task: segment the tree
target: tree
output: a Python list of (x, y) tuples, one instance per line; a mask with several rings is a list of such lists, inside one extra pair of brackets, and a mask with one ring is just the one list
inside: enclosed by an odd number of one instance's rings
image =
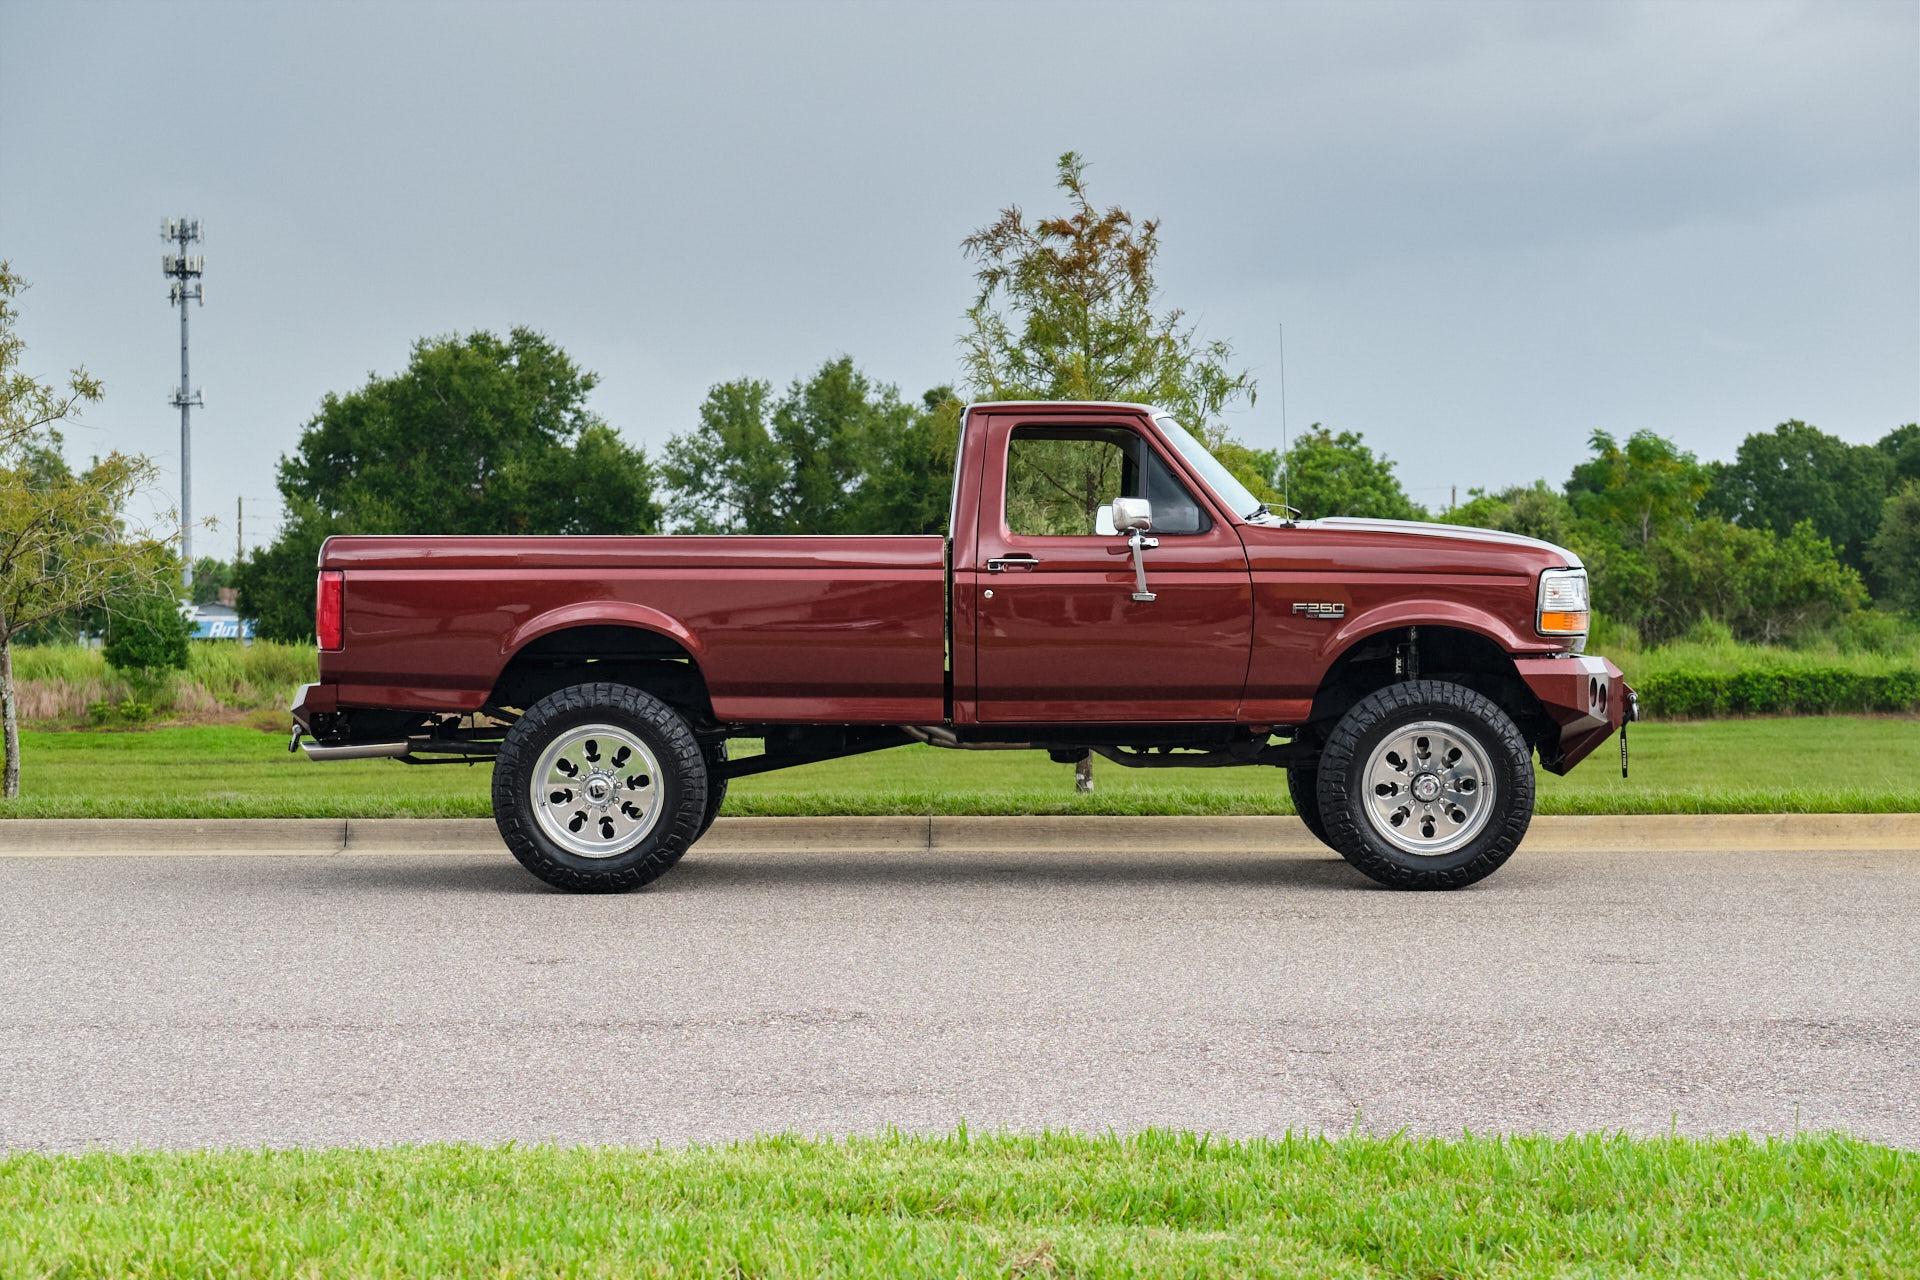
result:
[[(824, 363), (809, 379), (795, 379), (777, 399), (765, 380), (741, 379), (711, 388), (695, 429), (668, 441), (661, 470), (678, 523), (692, 532), (772, 534), (801, 533), (910, 532), (891, 523), (896, 517), (923, 523), (927, 480), (939, 461), (938, 430), (922, 419), (937, 413), (936, 393), (930, 393), (924, 411), (903, 402), (894, 386), (874, 383), (844, 355)], [(911, 488), (905, 496), (887, 492), (884, 486), (904, 482)], [(951, 442), (947, 443), (946, 466), (951, 467)], [(938, 400), (951, 399), (942, 388)]]
[(1400, 519), (1425, 519), (1426, 513), (1409, 499), (1394, 473), (1394, 463), (1369, 449), (1360, 433), (1344, 431), (1336, 433), (1317, 423), (1290, 444), (1284, 459), (1287, 500), (1307, 518), (1342, 516)]
[(759, 379), (740, 379), (712, 387), (701, 407), (698, 426), (690, 433), (669, 438), (660, 471), (671, 496), (669, 506), (679, 527), (691, 533), (775, 533), (785, 520), (779, 503), (787, 472), (768, 425), (772, 385)]
[(1479, 489), (1471, 489), (1469, 500), (1439, 518), (1446, 523), (1492, 529), (1536, 538), (1562, 546), (1569, 545), (1574, 537), (1574, 519), (1571, 506), (1565, 497), (1541, 479), (1528, 486), (1512, 486), (1493, 494)]
[(290, 500), (280, 533), (273, 543), (256, 551), (235, 573), (239, 614), (254, 621), (255, 633), (260, 638), (296, 642), (314, 637), (314, 606), (317, 557), (326, 537), (337, 530), (333, 521), (310, 502)]
[(1801, 521), (1810, 521), (1817, 532), (1833, 543), (1842, 561), (1860, 570), (1866, 566), (1865, 548), (1876, 532), (1895, 468), (1895, 452), (1870, 445), (1852, 445), (1800, 420), (1790, 420), (1768, 432), (1749, 435), (1739, 447), (1734, 461), (1712, 468), (1712, 486), (1706, 501), (1707, 509), (1744, 526), (1769, 529), (1784, 537)]
[(205, 605), (217, 602), (221, 591), (233, 586), (235, 566), (213, 557), (205, 556), (196, 559), (192, 575), (191, 598), (194, 605)]
[(83, 406), (101, 398), (101, 383), (82, 368), (71, 371), (63, 389), (27, 373), (19, 366), (25, 346), (16, 329), (16, 299), (26, 284), (0, 260), (0, 754), (0, 796), (18, 796), (21, 776), (17, 702), (12, 663), (12, 645), (24, 632), (125, 591), (152, 590), (171, 577), (175, 566), (163, 541), (125, 528), (124, 515), (128, 500), (154, 478), (149, 459), (112, 453), (76, 476), (59, 455), (58, 424), (76, 420)]
[(970, 384), (984, 399), (1121, 400), (1156, 404), (1212, 443), (1226, 438), (1220, 412), (1242, 398), (1252, 404), (1257, 388), (1249, 373), (1231, 369), (1232, 349), (1225, 341), (1203, 341), (1178, 309), (1162, 309), (1153, 272), (1159, 248), (1159, 220), (1138, 221), (1118, 205), (1099, 211), (1088, 197), (1083, 158), (1071, 151), (1058, 158), (1056, 185), (1068, 198), (1068, 212), (1031, 222), (1017, 205), (961, 242), (967, 255), (977, 262), (978, 296), (966, 315), (969, 328), (962, 339), (963, 363)]
[(1632, 434), (1623, 446), (1608, 432), (1597, 430), (1589, 438), (1595, 457), (1576, 466), (1566, 485), (1566, 495), (1577, 517), (1600, 528), (1620, 544), (1647, 547), (1659, 532), (1692, 521), (1710, 484), (1710, 475), (1691, 453), (1680, 451), (1672, 442), (1646, 429)]
[(851, 502), (850, 524), (852, 531), (866, 533), (939, 533), (947, 531), (960, 423), (964, 407), (951, 386), (941, 386), (925, 392), (918, 407), (902, 423), (889, 420), (867, 438), (862, 481)]
[(1891, 460), (1895, 485), (1908, 480), (1920, 480), (1920, 424), (1909, 423), (1896, 428), (1876, 443), (1874, 447)]
[(295, 454), (281, 458), (278, 485), (288, 512), (278, 539), (237, 573), (242, 607), (265, 638), (296, 640), (312, 635), (313, 554), (330, 533), (563, 534), (651, 532), (659, 526), (661, 512), (652, 494), (653, 470), (643, 452), (628, 445), (585, 403), (597, 380), (541, 334), (517, 327), (505, 339), (488, 332), (418, 341), (405, 370), (391, 377), (371, 376), (363, 388), (341, 395), (329, 393), (303, 432)]
[(1920, 478), (1908, 480), (1884, 502), (1882, 522), (1869, 549), (1869, 558), (1878, 578), (1885, 586), (1885, 599), (1897, 608), (1920, 616)]
[[(1257, 386), (1248, 372), (1231, 368), (1232, 348), (1222, 340), (1204, 341), (1178, 308), (1163, 308), (1153, 272), (1160, 245), (1158, 219), (1139, 221), (1118, 205), (1099, 210), (1088, 197), (1085, 160), (1070, 150), (1057, 160), (1056, 187), (1068, 198), (1066, 213), (1030, 221), (1018, 206), (1007, 206), (996, 220), (962, 240), (963, 251), (977, 263), (978, 294), (966, 317), (968, 328), (961, 341), (967, 381), (980, 397), (994, 399), (1145, 401), (1163, 408), (1211, 444), (1227, 441), (1221, 411), (1242, 398), (1252, 404)], [(1035, 452), (1050, 480), (1076, 494), (1102, 482), (1090, 469), (1100, 453), (1068, 447)], [(1082, 759), (1077, 776), (1080, 790), (1091, 790), (1091, 759)]]

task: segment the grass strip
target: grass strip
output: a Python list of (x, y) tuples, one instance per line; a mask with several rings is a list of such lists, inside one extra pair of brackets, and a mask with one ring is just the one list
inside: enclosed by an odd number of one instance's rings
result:
[(893, 1134), (838, 1143), (781, 1136), (721, 1147), (662, 1150), (459, 1146), (160, 1154), (13, 1155), (0, 1160), (0, 1274), (180, 1277), (211, 1275), (639, 1276), (990, 1275), (1168, 1276), (1909, 1275), (1920, 1269), (1920, 1157), (1836, 1135), (1754, 1139), (1289, 1137), (1240, 1141), (1162, 1131), (1123, 1137), (971, 1135), (964, 1130), (935, 1138)]
[[(489, 814), (490, 767), (461, 765), (418, 767), (385, 760), (316, 764), (284, 750), (284, 738), (237, 726), (199, 726), (124, 732), (29, 732), (25, 735), (23, 795), (0, 803), (0, 817), (483, 817)], [(1621, 780), (1610, 745), (1566, 777), (1539, 774), (1539, 811), (1546, 814), (1920, 812), (1920, 720), (1898, 718), (1823, 717), (1634, 725), (1632, 777)], [(1135, 770), (1096, 761), (1096, 791), (1084, 796), (1073, 791), (1071, 767), (1052, 764), (1037, 753), (966, 753), (914, 746), (742, 779), (733, 784), (724, 812), (734, 816), (1159, 814), (1211, 815), (1291, 813), (1285, 778), (1275, 769)]]

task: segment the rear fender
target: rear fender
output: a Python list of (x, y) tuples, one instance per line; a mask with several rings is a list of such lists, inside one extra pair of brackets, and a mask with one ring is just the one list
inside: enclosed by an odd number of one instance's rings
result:
[(704, 646), (696, 635), (678, 620), (651, 607), (625, 602), (598, 600), (570, 604), (534, 617), (509, 633), (502, 647), (503, 662), (508, 661), (527, 645), (547, 635), (573, 628), (592, 626), (628, 626), (670, 638), (690, 655), (698, 667), (703, 665)]

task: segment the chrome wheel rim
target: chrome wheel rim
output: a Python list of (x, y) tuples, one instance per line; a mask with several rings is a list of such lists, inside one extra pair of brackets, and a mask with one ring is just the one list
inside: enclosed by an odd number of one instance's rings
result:
[(657, 759), (636, 734), (605, 723), (568, 729), (541, 753), (529, 782), (529, 797), (538, 824), (545, 835), (568, 852), (586, 858), (610, 858), (625, 852), (649, 833), (658, 820), (661, 806), (661, 778)]
[(1454, 853), (1478, 836), (1492, 816), (1498, 784), (1488, 752), (1474, 737), (1455, 726), (1437, 721), (1423, 721), (1396, 728), (1373, 749), (1365, 768), (1365, 814), (1374, 833), (1400, 851), (1417, 856), (1434, 857)]

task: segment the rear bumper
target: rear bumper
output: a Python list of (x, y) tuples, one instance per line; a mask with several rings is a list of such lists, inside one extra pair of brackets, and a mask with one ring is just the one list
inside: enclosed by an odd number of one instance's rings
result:
[(308, 733), (318, 737), (318, 724), (323, 723), (320, 718), (330, 716), (338, 712), (337, 686), (323, 683), (308, 683), (300, 687), (290, 708), (292, 717), (296, 724)]
[(1565, 774), (1627, 723), (1638, 718), (1637, 696), (1618, 668), (1605, 657), (1574, 655), (1564, 657), (1518, 659), (1515, 664), (1519, 674), (1559, 731), (1556, 740), (1539, 743), (1542, 765), (1552, 773)]

